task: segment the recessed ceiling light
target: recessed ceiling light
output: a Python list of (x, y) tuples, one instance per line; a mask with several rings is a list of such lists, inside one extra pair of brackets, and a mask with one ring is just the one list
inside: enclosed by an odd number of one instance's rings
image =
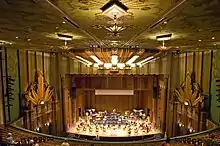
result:
[(200, 42), (203, 40), (198, 40)]
[(215, 38), (216, 37), (212, 37), (213, 41)]
[(217, 44), (214, 44), (215, 47)]
[(19, 37), (16, 37), (17, 40)]
[(64, 21), (61, 23), (65, 24), (67, 22)]
[(30, 39), (30, 38), (26, 40), (28, 41), (32, 40)]
[(56, 27), (57, 30), (59, 27)]
[(162, 23), (167, 24), (167, 22), (165, 21)]

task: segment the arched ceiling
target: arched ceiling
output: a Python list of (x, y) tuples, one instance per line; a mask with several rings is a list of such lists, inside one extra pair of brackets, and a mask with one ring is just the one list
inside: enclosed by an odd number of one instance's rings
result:
[[(108, 2), (108, 0), (0, 0), (0, 39), (3, 44), (13, 45), (19, 48), (32, 49), (51, 51), (62, 50), (64, 43), (65, 42), (57, 38), (56, 33), (61, 33), (68, 34), (73, 36), (73, 40), (67, 43), (68, 48), (75, 50), (81, 50), (88, 49), (92, 45), (100, 46), (102, 48), (110, 48), (115, 47), (130, 48), (134, 47), (148, 49), (159, 49), (162, 43), (155, 39), (157, 35), (171, 33), (173, 34), (171, 40), (165, 42), (165, 46), (171, 50), (175, 50), (182, 49), (189, 50), (217, 48), (220, 44), (219, 33), (220, 35), (220, 1), (218, 0), (121, 0), (121, 2), (129, 8), (128, 15), (122, 17), (117, 20), (120, 26), (129, 27), (116, 36), (114, 36), (107, 31), (103, 26), (110, 26), (113, 24), (113, 20), (102, 14), (100, 8)], [(117, 46), (112, 44), (116, 42)]]

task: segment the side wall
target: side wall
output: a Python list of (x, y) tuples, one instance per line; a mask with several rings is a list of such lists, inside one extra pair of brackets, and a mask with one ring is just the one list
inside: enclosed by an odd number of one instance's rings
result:
[[(176, 54), (171, 54), (171, 53), (165, 57), (157, 60), (148, 64), (146, 64), (147, 68), (149, 68), (148, 73), (151, 74), (168, 74), (169, 76), (169, 87), (168, 96), (170, 100), (172, 98), (172, 94), (175, 88), (177, 88), (184, 82), (186, 73), (191, 72), (195, 79), (195, 82), (199, 84), (202, 91), (206, 98), (205, 97), (205, 102), (207, 106), (207, 110), (210, 110), (210, 113), (209, 118), (216, 123), (220, 123), (220, 113), (215, 111), (218, 111), (219, 109), (218, 105), (220, 105), (217, 101), (216, 92), (216, 85), (215, 81), (216, 79), (220, 79), (220, 60), (219, 62), (220, 55), (220, 51), (215, 50), (213, 51), (207, 51), (195, 52)], [(169, 118), (167, 122), (168, 124), (169, 122)]]
[[(6, 108), (0, 106), (0, 110), (2, 111), (1, 108), (5, 110), (6, 116), (5, 121), (10, 122), (15, 120), (21, 116), (21, 105), (22, 105), (21, 101), (22, 95), (25, 91), (29, 84), (34, 81), (35, 71), (38, 70), (43, 71), (46, 81), (53, 86), (54, 86), (59, 99), (61, 98), (61, 79), (66, 73), (70, 73), (70, 63), (74, 63), (75, 67), (82, 63), (74, 62), (70, 61), (70, 59), (60, 54), (56, 53), (46, 53), (42, 52), (26, 51), (8, 48), (1, 48), (2, 52), (1, 53), (1, 58), (2, 56), (1, 63), (2, 67), (1, 69), (2, 73), (1, 78), (3, 80), (0, 87), (4, 87), (0, 89), (1, 96), (0, 94), (1, 103), (3, 103), (3, 98), (7, 105), (7, 99), (8, 98), (4, 97), (6, 90), (6, 76), (11, 76), (15, 81), (13, 87), (14, 91), (13, 92), (13, 99), (11, 102), (12, 106), (10, 108), (4, 107)], [(77, 73), (82, 71), (77, 68)], [(0, 119), (3, 123), (3, 118), (0, 118)]]

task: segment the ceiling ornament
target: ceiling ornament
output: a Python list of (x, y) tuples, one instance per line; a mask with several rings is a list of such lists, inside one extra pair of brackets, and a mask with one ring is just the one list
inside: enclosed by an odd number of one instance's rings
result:
[(117, 35), (128, 27), (118, 26), (117, 23), (116, 23), (112, 26), (108, 27), (104, 26), (105, 29), (112, 33), (113, 33), (114, 36), (119, 36)]
[(119, 18), (127, 14), (128, 7), (126, 6), (118, 0), (110, 0), (109, 2), (105, 4), (102, 8), (99, 8), (102, 10), (102, 14), (107, 16), (111, 18), (111, 19), (115, 19), (116, 17)]
[(36, 106), (37, 105), (42, 105), (52, 100), (52, 99), (55, 95), (54, 92), (54, 88), (51, 87), (45, 80), (43, 76), (43, 73), (39, 71), (37, 71), (35, 77), (36, 80), (30, 84), (26, 92), (25, 97), (27, 101), (31, 101), (32, 104)]

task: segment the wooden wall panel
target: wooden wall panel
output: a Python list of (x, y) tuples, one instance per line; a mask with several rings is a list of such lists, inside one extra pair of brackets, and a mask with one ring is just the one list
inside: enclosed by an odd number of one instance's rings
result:
[(50, 54), (48, 53), (44, 53), (44, 66), (43, 64), (44, 68), (44, 75), (47, 82), (50, 83), (50, 64), (51, 66), (50, 59)]
[(42, 57), (43, 53), (41, 52), (36, 52), (36, 62), (37, 66), (36, 69), (40, 71), (43, 71), (43, 55)]
[(186, 61), (186, 56), (185, 55), (187, 54), (183, 53), (185, 54), (180, 54), (179, 57), (179, 78), (180, 78), (179, 82), (181, 83), (185, 80), (185, 76), (186, 68), (185, 69), (186, 65), (185, 67)]
[[(77, 97), (81, 94), (84, 96), (85, 100), (85, 108), (95, 108), (98, 110), (107, 110), (111, 111), (114, 109), (116, 109), (120, 111), (130, 110), (136, 108), (145, 108), (143, 109), (149, 108), (152, 110), (153, 90), (153, 76), (113, 76), (91, 75), (70, 75), (76, 84), (77, 89), (79, 89)], [(95, 89), (133, 89), (135, 94), (132, 96), (96, 96), (95, 93)], [(83, 90), (84, 88), (84, 94), (80, 93), (79, 91)], [(77, 101), (77, 105), (79, 104)]]
[(195, 73), (195, 82), (199, 84), (200, 85), (201, 85), (201, 81), (202, 71), (202, 52), (196, 52), (195, 55), (195, 65), (194, 69)]
[(31, 83), (34, 79), (36, 68), (35, 64), (36, 66), (35, 57), (35, 52), (32, 51), (28, 51), (28, 63), (29, 75), (29, 79)]
[(90, 102), (90, 105), (87, 105), (86, 108), (94, 108), (98, 110), (99, 111), (105, 111), (103, 110), (112, 111), (114, 109), (115, 109), (122, 112), (126, 110), (131, 110), (131, 109), (139, 107), (137, 100), (136, 101), (135, 96), (95, 96), (94, 93), (89, 95), (91, 96), (89, 98), (88, 93), (86, 97), (85, 96), (87, 103)]
[(211, 62), (211, 51), (205, 51), (203, 57), (203, 61), (202, 76), (202, 88), (203, 92), (208, 93), (209, 93), (210, 82), (210, 78), (211, 72), (210, 74)]
[(194, 53), (187, 53), (187, 72), (191, 72), (192, 74), (193, 70), (193, 66), (194, 67), (193, 65), (194, 61), (193, 63), (193, 58), (194, 54), (193, 56)]

